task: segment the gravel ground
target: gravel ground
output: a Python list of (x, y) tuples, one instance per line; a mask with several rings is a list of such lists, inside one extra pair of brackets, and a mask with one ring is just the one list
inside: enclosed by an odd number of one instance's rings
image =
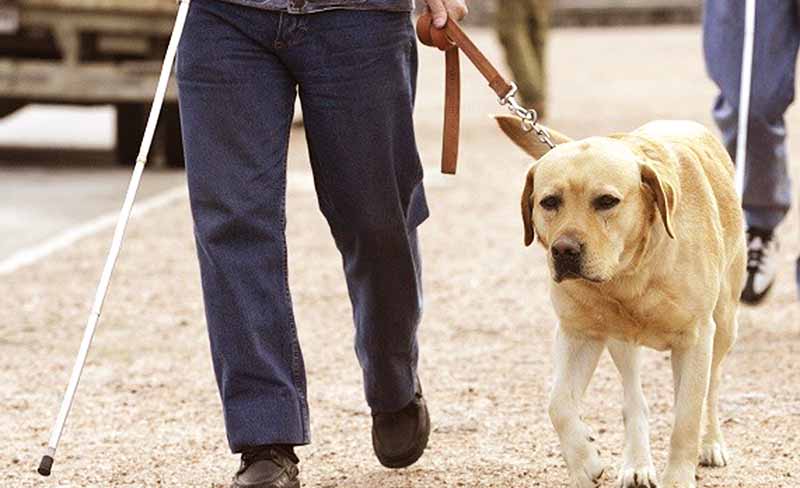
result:
[[(404, 471), (383, 470), (371, 454), (368, 417), (352, 345), (352, 323), (339, 258), (311, 192), (289, 192), (289, 229), (291, 280), (308, 373), (314, 444), (299, 450), (305, 487), (567, 487), (567, 474), (544, 409), (551, 370), (549, 351), (555, 318), (547, 298), (547, 275), (541, 250), (523, 248), (517, 201), (527, 163), (523, 155), (500, 135), (486, 115), (495, 111), (493, 97), (473, 69), (465, 67), (463, 148), (459, 175), (429, 191), (433, 216), (422, 228), (427, 310), (422, 328), (421, 374), (434, 425), (429, 449), (420, 463)], [(86, 239), (46, 261), (2, 278), (0, 285), (0, 486), (137, 486), (222, 487), (230, 478), (238, 460), (226, 450), (219, 403), (211, 372), (187, 203), (181, 202), (133, 222), (52, 477), (44, 481), (34, 473), (74, 357), (110, 237), (108, 232)], [(708, 108), (715, 90), (703, 72), (697, 27), (653, 29), (555, 31), (552, 46), (553, 86), (552, 125), (575, 136), (632, 129), (653, 118), (688, 118), (710, 123)], [(800, 249), (797, 212), (785, 224), (779, 281), (766, 306), (742, 312), (740, 339), (726, 366), (721, 405), (724, 427), (733, 460), (727, 469), (699, 469), (703, 487), (797, 487), (800, 474), (800, 376), (795, 360), (800, 350), (800, 311), (793, 282), (793, 260)], [(583, 410), (605, 458), (615, 467), (622, 459), (621, 387), (610, 360), (605, 356), (589, 389)], [(672, 383), (666, 354), (646, 353), (645, 388), (651, 410), (652, 439), (656, 466), (663, 469), (671, 423)], [(432, 174), (439, 151), (442, 63), (437, 52), (423, 50), (418, 119), (421, 149)], [(295, 133), (291, 152), (293, 167), (308, 167), (300, 133)], [(487, 31), (473, 31), (493, 59), (502, 59), (493, 36)], [(800, 118), (792, 113), (792, 155), (800, 161)], [(614, 469), (603, 484), (611, 487)]]

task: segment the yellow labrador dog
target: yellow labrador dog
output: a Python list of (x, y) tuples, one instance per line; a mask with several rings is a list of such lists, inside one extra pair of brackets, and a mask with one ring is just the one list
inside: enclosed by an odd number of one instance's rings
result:
[[(724, 466), (728, 460), (718, 418), (718, 400), (722, 363), (736, 338), (738, 301), (745, 279), (746, 253), (742, 214), (733, 182), (734, 167), (723, 146), (700, 124), (683, 121), (654, 121), (630, 133), (574, 141), (553, 131), (556, 148), (550, 149), (520, 127), (519, 118), (497, 117), (500, 126), (510, 139), (536, 159), (528, 172), (521, 201), (526, 246), (536, 239), (547, 251), (552, 282), (551, 299), (560, 320), (555, 345), (555, 375), (549, 410), (573, 484), (580, 488), (596, 487), (605, 468), (578, 413), (579, 402), (606, 347), (621, 375), (624, 391), (625, 450), (618, 485), (622, 487), (694, 488), (696, 465)], [(658, 484), (649, 447), (648, 411), (640, 383), (640, 349), (641, 345), (660, 350), (670, 350), (675, 388), (675, 418), (668, 464)], [(701, 420), (705, 414), (705, 429), (701, 439)]]

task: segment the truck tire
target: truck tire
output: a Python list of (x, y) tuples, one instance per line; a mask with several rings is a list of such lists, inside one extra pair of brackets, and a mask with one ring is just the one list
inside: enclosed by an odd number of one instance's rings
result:
[(27, 104), (18, 100), (10, 99), (0, 99), (0, 118), (2, 118), (12, 114), (17, 110), (25, 106)]
[(167, 103), (161, 116), (160, 127), (161, 136), (165, 139), (163, 144), (167, 166), (173, 168), (181, 168), (185, 167), (180, 118), (178, 103)]
[[(124, 165), (131, 165), (135, 164), (149, 113), (150, 105), (141, 103), (125, 103), (116, 105), (117, 116), (116, 132), (117, 136), (116, 157), (118, 163)], [(184, 159), (178, 103), (173, 102), (164, 104), (155, 135), (149, 159), (170, 168), (184, 168)]]
[(141, 103), (126, 103), (116, 105), (117, 116), (116, 127), (116, 160), (118, 164), (129, 166), (134, 165), (138, 154), (146, 123), (147, 111), (147, 107)]
[[(181, 120), (177, 102), (164, 103), (148, 159), (169, 168), (183, 168), (183, 140), (181, 136)], [(150, 114), (150, 105), (142, 103), (122, 103), (117, 105), (117, 163), (128, 166), (135, 164), (144, 133), (144, 129), (147, 124), (147, 118)]]

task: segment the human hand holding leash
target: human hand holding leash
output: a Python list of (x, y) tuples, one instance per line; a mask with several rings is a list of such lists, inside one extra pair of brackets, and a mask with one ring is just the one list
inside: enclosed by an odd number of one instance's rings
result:
[(457, 21), (461, 20), (468, 14), (468, 9), (464, 0), (425, 0), (428, 9), (432, 14), (435, 27), (440, 29), (444, 27), (448, 18), (452, 18)]

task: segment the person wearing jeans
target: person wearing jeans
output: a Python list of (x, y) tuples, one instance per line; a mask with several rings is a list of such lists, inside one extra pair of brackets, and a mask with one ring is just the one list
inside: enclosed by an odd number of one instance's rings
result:
[[(778, 245), (775, 230), (787, 214), (792, 197), (788, 166), (784, 114), (794, 98), (795, 69), (800, 38), (800, 23), (797, 0), (758, 0), (756, 4), (756, 18), (745, 168), (743, 207), (748, 227), (748, 278), (741, 300), (753, 304), (759, 303), (766, 296), (775, 279)], [(745, 2), (741, 0), (708, 0), (705, 4), (703, 31), (704, 54), (708, 71), (720, 91), (713, 108), (713, 115), (721, 131), (725, 145), (733, 158), (736, 152), (739, 104), (739, 97), (744, 31)], [(800, 259), (798, 265), (798, 286), (800, 286)]]
[[(356, 330), (355, 349), (362, 369), (366, 399), (372, 411), (374, 450), (381, 464), (395, 469), (413, 464), (426, 448), (430, 424), (417, 373), (418, 349), (416, 335), (422, 308), (421, 269), (417, 230), (428, 214), (412, 120), (417, 74), (417, 46), (410, 16), (414, 0), (192, 0), (177, 60), (177, 78), (190, 198), (212, 356), (230, 449), (243, 457), (233, 487), (284, 488), (300, 486), (294, 446), (310, 443), (306, 379), (287, 280), (286, 218), (285, 205), (287, 152), (295, 98), (299, 92), (318, 202), (342, 256)], [(467, 13), (462, 0), (426, 0), (440, 28), (449, 16), (460, 19)]]

